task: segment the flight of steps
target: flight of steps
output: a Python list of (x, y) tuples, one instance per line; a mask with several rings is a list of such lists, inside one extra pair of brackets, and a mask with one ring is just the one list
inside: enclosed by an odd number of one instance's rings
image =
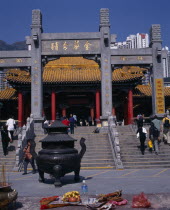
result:
[(93, 133), (96, 127), (94, 126), (81, 126), (83, 127), (77, 126), (79, 127), (75, 128), (75, 132), (74, 134), (70, 134), (73, 138), (77, 140), (75, 143), (75, 147), (80, 153), (81, 148), (80, 143), (81, 136), (82, 137), (86, 139), (85, 143), (86, 145), (86, 151), (82, 159), (81, 164), (81, 169), (104, 169), (115, 168), (115, 166), (111, 150), (111, 147), (108, 138), (107, 134)]
[[(78, 141), (75, 142), (75, 147), (80, 153), (81, 147), (79, 143), (79, 142), (82, 136), (83, 137), (87, 140), (85, 142), (86, 146), (86, 151), (82, 159), (81, 164), (81, 169), (106, 169), (115, 168), (115, 167), (108, 138), (106, 134), (93, 133), (93, 131), (97, 128), (94, 126), (83, 126), (81, 127), (79, 126), (75, 128), (75, 134), (68, 134)], [(39, 140), (43, 139), (47, 134), (37, 135), (35, 139), (36, 145), (36, 150), (37, 154), (42, 149)], [(29, 163), (28, 167), (28, 171), (32, 170), (32, 169)]]
[(13, 143), (9, 143), (9, 146), (8, 147), (10, 151), (8, 151), (8, 155), (6, 156), (5, 157), (3, 153), (2, 142), (0, 138), (0, 174), (2, 170), (2, 164), (6, 165), (5, 166), (6, 173), (7, 172), (12, 172), (14, 168), (15, 164), (16, 156), (17, 140), (14, 140)]
[[(129, 169), (148, 168), (165, 168), (170, 167), (170, 145), (169, 147), (166, 143), (166, 146), (162, 141), (159, 148), (159, 155), (156, 155), (154, 151), (150, 153), (147, 147), (145, 150), (145, 155), (142, 155), (140, 150), (137, 146), (141, 145), (140, 144), (140, 140), (136, 138), (136, 133), (132, 130), (130, 126), (119, 126), (117, 127), (119, 134), (120, 147), (121, 153), (121, 157), (123, 164), (124, 168)], [(148, 138), (147, 137), (145, 144), (147, 145)]]

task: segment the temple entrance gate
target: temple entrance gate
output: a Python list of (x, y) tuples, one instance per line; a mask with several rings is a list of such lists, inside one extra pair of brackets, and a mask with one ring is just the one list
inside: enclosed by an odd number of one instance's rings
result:
[(21, 68), (27, 68), (31, 70), (31, 113), (33, 114), (37, 130), (41, 129), (43, 120), (42, 111), (43, 91), (42, 74), (44, 65), (50, 61), (61, 57), (62, 56), (82, 56), (85, 58), (94, 60), (100, 64), (101, 72), (101, 86), (102, 112), (101, 120), (103, 126), (106, 124), (108, 116), (112, 114), (112, 72), (115, 68), (128, 65), (135, 65), (149, 68), (152, 75), (152, 110), (153, 114), (164, 114), (164, 97), (163, 90), (164, 86), (163, 81), (163, 67), (161, 59), (161, 53), (162, 46), (160, 25), (152, 25), (150, 33), (151, 40), (150, 41), (150, 47), (142, 49), (121, 49), (111, 50), (109, 45), (115, 41), (115, 35), (110, 33), (109, 9), (100, 9), (100, 23), (99, 32), (71, 33), (43, 33), (42, 24), (42, 16), (40, 10), (33, 10), (32, 15), (31, 36), (26, 37), (26, 42), (29, 47), (29, 50), (21, 51), (0, 51), (0, 68), (12, 68), (16, 67)]

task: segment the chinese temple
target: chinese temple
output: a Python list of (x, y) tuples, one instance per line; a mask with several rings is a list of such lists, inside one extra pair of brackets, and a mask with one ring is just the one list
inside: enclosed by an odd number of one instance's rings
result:
[[(101, 71), (98, 63), (92, 60), (89, 60), (82, 57), (59, 57), (61, 58), (48, 62), (45, 66), (43, 72), (43, 115), (49, 120), (55, 120), (57, 112), (61, 116), (68, 116), (72, 113), (77, 114), (78, 120), (83, 119), (88, 120), (89, 115), (95, 123), (100, 122), (101, 110)], [(151, 97), (152, 91), (150, 85), (142, 85), (142, 81), (147, 73), (147, 69), (134, 66), (124, 66), (123, 68), (115, 69), (112, 73), (112, 93), (113, 103), (112, 114), (117, 116), (117, 121), (124, 121), (126, 125), (132, 123), (132, 118), (139, 113), (149, 116), (152, 114)], [(23, 125), (31, 112), (31, 75), (29, 70), (24, 70), (19, 68), (17, 69), (10, 69), (6, 71), (6, 79), (10, 85), (10, 87), (0, 91), (0, 101), (3, 105), (1, 109), (1, 119), (7, 119), (11, 113), (19, 121), (19, 125)], [(170, 92), (170, 88), (165, 87), (165, 98), (166, 108), (170, 105), (169, 100)]]

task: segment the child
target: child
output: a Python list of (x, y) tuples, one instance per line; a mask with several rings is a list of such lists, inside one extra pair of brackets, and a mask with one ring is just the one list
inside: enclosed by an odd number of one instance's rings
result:
[(148, 144), (149, 151), (152, 153), (153, 149), (153, 145), (152, 140), (149, 139)]

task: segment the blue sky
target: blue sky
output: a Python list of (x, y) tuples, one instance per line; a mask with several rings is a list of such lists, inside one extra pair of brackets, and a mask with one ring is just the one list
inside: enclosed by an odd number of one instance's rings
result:
[(25, 40), (25, 36), (30, 35), (31, 15), (33, 9), (40, 9), (43, 16), (43, 28), (45, 33), (75, 32), (89, 32), (98, 31), (99, 25), (99, 16), (100, 8), (109, 8), (110, 12), (111, 33), (117, 34), (117, 41), (124, 41), (129, 34), (144, 33), (148, 33), (150, 28), (151, 24), (161, 24), (162, 32), (163, 46), (170, 46), (170, 0), (0, 0), (1, 5), (0, 20), (0, 39), (10, 44), (17, 41)]

